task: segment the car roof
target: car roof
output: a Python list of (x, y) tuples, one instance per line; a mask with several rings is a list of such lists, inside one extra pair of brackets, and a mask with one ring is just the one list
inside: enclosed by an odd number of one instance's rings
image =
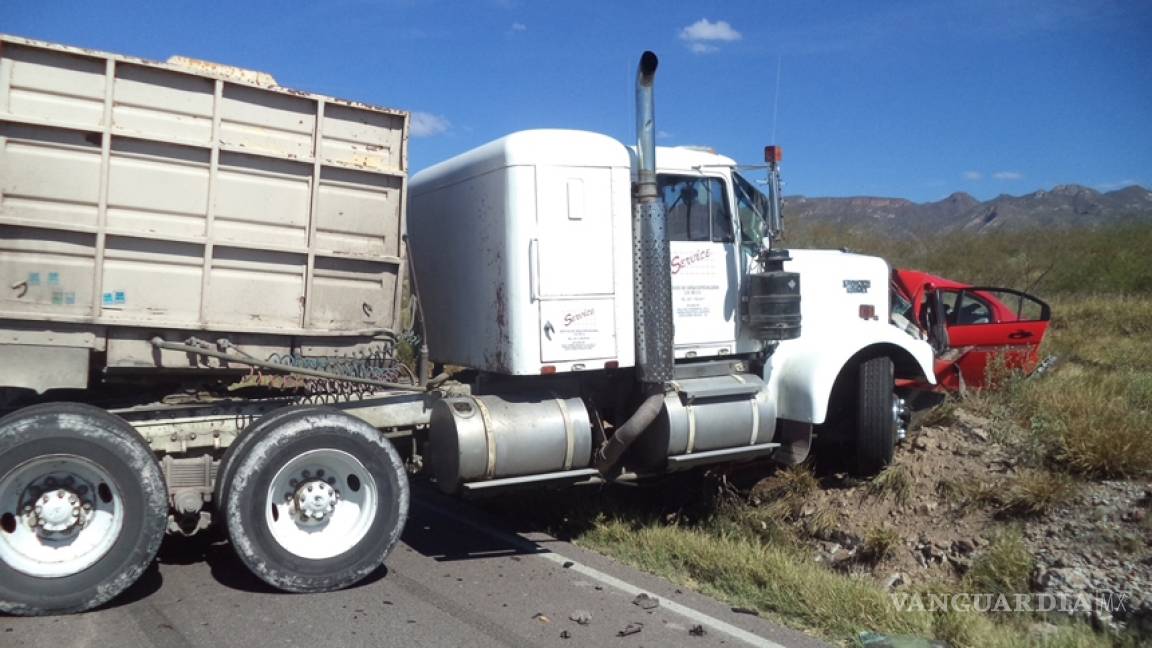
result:
[(908, 269), (898, 269), (894, 271), (905, 288), (912, 291), (918, 291), (922, 288), (924, 284), (930, 283), (939, 288), (964, 288), (971, 287), (971, 284), (948, 279), (926, 272)]

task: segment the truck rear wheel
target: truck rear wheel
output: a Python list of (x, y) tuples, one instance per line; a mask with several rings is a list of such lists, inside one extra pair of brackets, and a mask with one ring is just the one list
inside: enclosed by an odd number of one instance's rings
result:
[(117, 417), (91, 406), (76, 404), (48, 404), (26, 408), (0, 419), (0, 612), (19, 615), (57, 614), (84, 611), (105, 603), (134, 583), (154, 559), (164, 535), (169, 506), (163, 473), (152, 451), (131, 426)]
[(298, 405), (277, 409), (265, 415), (246, 426), (228, 448), (223, 457), (218, 468), (214, 489), (214, 502), (220, 520), (224, 520), (227, 506), (227, 498), (235, 465), (234, 458), (244, 453), (247, 446), (262, 436), (263, 431), (280, 423), (291, 417), (295, 417), (317, 412), (330, 411), (326, 408), (312, 405)]
[(855, 452), (849, 464), (850, 469), (856, 476), (868, 476), (875, 475), (892, 462), (897, 433), (896, 397), (894, 391), (894, 370), (892, 360), (884, 355), (863, 361), (858, 368), (854, 447)]
[(330, 408), (316, 408), (294, 413), (253, 431), (252, 438), (235, 453), (225, 496), (225, 521), (228, 535), (239, 557), (256, 576), (273, 587), (291, 592), (323, 592), (352, 586), (377, 569), (396, 544), (408, 515), (409, 489), (403, 463), (393, 446), (379, 431), (363, 421)]

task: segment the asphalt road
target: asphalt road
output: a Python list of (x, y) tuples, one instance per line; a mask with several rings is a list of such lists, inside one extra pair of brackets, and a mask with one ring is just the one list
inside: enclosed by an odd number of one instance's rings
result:
[[(511, 534), (467, 504), (417, 489), (403, 540), (376, 575), (353, 589), (317, 595), (290, 595), (271, 590), (249, 574), (224, 540), (167, 538), (158, 562), (132, 588), (107, 607), (81, 615), (39, 618), (0, 617), (0, 647), (78, 647), (123, 648), (135, 646), (189, 647), (342, 646), (390, 647), (671, 646), (746, 646), (804, 648), (827, 645), (692, 592), (681, 591), (668, 582), (542, 534)], [(657, 598), (661, 605), (648, 611), (632, 602), (640, 591)], [(639, 633), (618, 636), (627, 626), (640, 624)], [(569, 617), (584, 615), (588, 622), (582, 625)]]

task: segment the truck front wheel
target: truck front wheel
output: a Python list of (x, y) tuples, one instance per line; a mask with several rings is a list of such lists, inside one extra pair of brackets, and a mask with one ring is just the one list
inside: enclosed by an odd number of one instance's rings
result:
[(239, 557), (256, 576), (273, 587), (292, 592), (323, 592), (349, 587), (375, 571), (395, 545), (406, 520), (409, 500), (408, 482), (401, 459), (389, 441), (379, 431), (363, 421), (329, 408), (299, 411), (253, 431), (252, 438), (232, 457), (224, 509), (227, 533)]
[(856, 410), (855, 415), (854, 454), (849, 463), (850, 470), (857, 476), (868, 476), (875, 475), (892, 462), (897, 434), (898, 417), (894, 389), (894, 370), (892, 360), (884, 355), (863, 361), (858, 365)]
[(154, 559), (164, 535), (168, 510), (168, 497), (162, 470), (150, 448), (128, 423), (92, 406), (62, 403), (32, 406), (0, 419), (0, 612), (19, 615), (59, 614), (87, 610), (109, 601), (135, 582)]

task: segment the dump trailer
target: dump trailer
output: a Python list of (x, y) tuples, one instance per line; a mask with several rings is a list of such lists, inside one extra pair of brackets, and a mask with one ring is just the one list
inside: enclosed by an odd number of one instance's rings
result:
[(444, 492), (466, 495), (515, 491), (516, 487), (645, 481), (700, 466), (759, 460), (791, 465), (807, 459), (814, 438), (859, 474), (886, 466), (907, 419), (894, 379), (933, 380), (931, 347), (888, 322), (888, 265), (881, 259), (832, 251), (780, 249), (779, 149), (767, 148), (764, 185), (740, 174), (733, 159), (698, 149), (654, 147), (656, 55), (646, 51), (637, 71), (637, 145), (581, 130), (538, 130), (513, 133), (407, 177), (408, 113), (281, 88), (270, 75), (177, 57), (162, 63), (0, 36), (0, 406), (8, 412), (0, 420), (0, 611), (18, 615), (89, 610), (124, 591), (153, 560), (164, 534), (191, 535), (221, 524), (239, 557), (261, 580), (285, 591), (314, 592), (345, 588), (378, 568), (396, 543), (407, 516), (410, 475), (422, 475)]

